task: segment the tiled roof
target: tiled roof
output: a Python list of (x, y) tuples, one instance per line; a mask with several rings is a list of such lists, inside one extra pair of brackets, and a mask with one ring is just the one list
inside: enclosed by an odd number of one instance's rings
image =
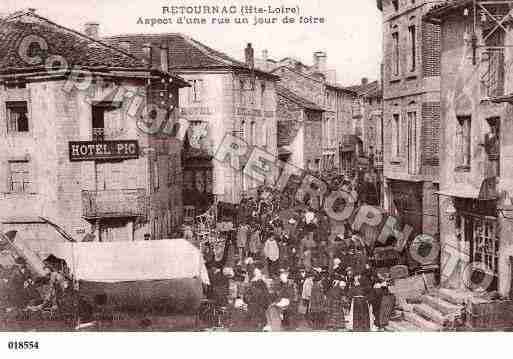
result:
[(352, 90), (348, 87), (338, 83), (329, 83), (329, 82), (325, 84), (329, 87), (334, 88), (338, 90), (345, 91), (343, 92), (349, 93), (353, 95), (357, 93), (356, 92)]
[(346, 87), (349, 90), (356, 93), (359, 96), (373, 97), (380, 96), (381, 94), (381, 90), (378, 81), (374, 81), (363, 85), (363, 84)]
[(298, 130), (298, 127), (295, 120), (285, 120), (283, 121), (278, 121), (278, 147), (290, 145), (297, 134)]
[[(250, 69), (246, 64), (233, 58), (222, 52), (214, 49), (181, 33), (166, 33), (162, 34), (135, 34), (117, 35), (104, 38), (104, 41), (114, 46), (120, 47), (124, 43), (129, 44), (129, 52), (140, 59), (143, 55), (142, 50), (144, 44), (151, 43), (154, 47), (158, 47), (162, 44), (167, 44), (169, 51), (169, 64), (170, 68), (175, 70), (198, 69), (209, 69), (224, 68), (237, 69), (249, 71)], [(257, 74), (269, 76), (277, 80), (276, 76), (260, 70), (254, 69)]]
[(305, 109), (317, 111), (323, 111), (324, 113), (324, 110), (316, 104), (296, 94), (290, 90), (282, 86), (277, 85), (279, 86), (276, 87), (276, 91), (278, 95), (284, 97), (289, 100), (293, 102), (301, 107)]
[(43, 50), (37, 45), (29, 47), (29, 57), (40, 55), (43, 60), (52, 55), (59, 55), (64, 57), (70, 67), (76, 66), (88, 69), (144, 69), (143, 63), (131, 55), (102, 42), (91, 38), (78, 32), (64, 27), (31, 12), (20, 12), (11, 15), (0, 21), (0, 72), (6, 73), (11, 72), (34, 70), (44, 70), (44, 63), (30, 64), (23, 60), (19, 51), (21, 42), (29, 36), (37, 36), (44, 39), (49, 48)]
[(284, 65), (274, 68), (269, 72), (278, 74), (283, 69), (285, 69), (296, 74), (313, 81), (324, 84), (329, 87), (334, 88), (334, 89), (346, 92), (353, 92), (345, 87), (339, 84), (334, 83), (326, 82), (316, 77), (311, 74), (310, 73), (306, 74), (302, 72), (285, 65)]

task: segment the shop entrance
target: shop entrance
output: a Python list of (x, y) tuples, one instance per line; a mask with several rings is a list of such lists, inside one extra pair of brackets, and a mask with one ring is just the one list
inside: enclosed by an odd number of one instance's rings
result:
[(497, 219), (494, 215), (494, 201), (481, 201), (464, 199), (456, 201), (456, 206), (458, 213), (456, 217), (456, 233), (466, 251), (468, 251), (470, 266), (465, 273), (467, 282), (466, 284), (469, 289), (483, 289), (487, 291), (493, 291), (498, 289), (498, 282), (499, 242), (497, 227)]

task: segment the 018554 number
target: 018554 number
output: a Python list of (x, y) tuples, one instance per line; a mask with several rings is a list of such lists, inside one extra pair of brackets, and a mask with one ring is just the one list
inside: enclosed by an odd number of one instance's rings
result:
[(8, 344), (8, 349), (11, 350), (32, 350), (39, 349), (39, 342), (37, 341), (9, 341)]

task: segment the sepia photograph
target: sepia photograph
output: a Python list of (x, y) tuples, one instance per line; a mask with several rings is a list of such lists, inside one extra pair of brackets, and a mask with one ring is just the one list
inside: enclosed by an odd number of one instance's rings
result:
[(269, 1), (211, 0), (207, 1), (113, 0), (2, 0), (0, 7), (0, 328), (7, 352), (38, 350), (45, 338), (20, 339), (20, 333), (106, 333), (224, 333), (223, 337), (264, 332), (307, 333), (328, 333), (337, 342), (363, 332), (384, 333), (505, 332), (513, 330), (513, 201), (509, 193), (513, 186), (513, 0), (453, 0)]

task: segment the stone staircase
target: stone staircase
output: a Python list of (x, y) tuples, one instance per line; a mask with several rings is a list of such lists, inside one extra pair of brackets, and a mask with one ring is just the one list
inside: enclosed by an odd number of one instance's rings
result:
[(441, 288), (442, 289), (434, 289), (420, 297), (420, 303), (404, 305), (402, 307), (403, 313), (401, 319), (390, 322), (386, 330), (393, 331), (444, 331), (444, 325), (453, 321), (455, 316), (459, 315), (465, 301), (472, 297), (472, 293), (465, 291)]

